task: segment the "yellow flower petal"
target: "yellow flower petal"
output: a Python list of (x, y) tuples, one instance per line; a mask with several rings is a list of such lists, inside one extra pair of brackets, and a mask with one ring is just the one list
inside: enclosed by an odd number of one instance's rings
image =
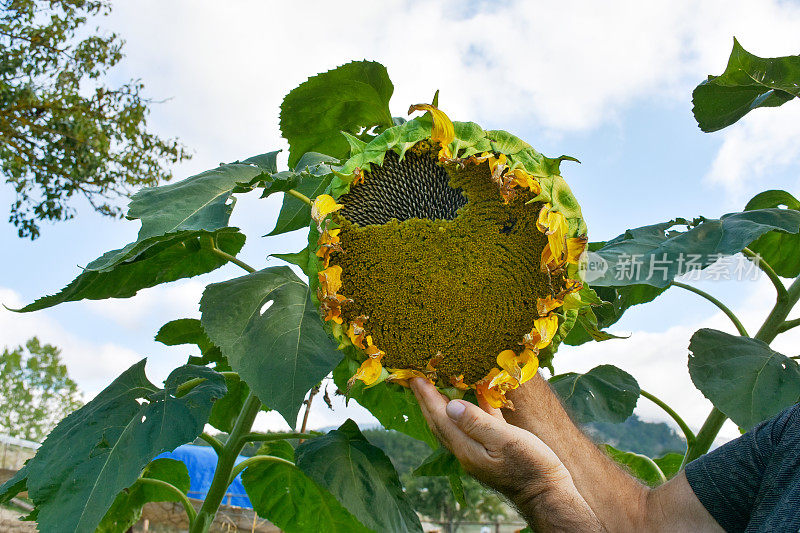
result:
[(328, 269), (330, 258), (330, 254), (335, 251), (342, 251), (342, 248), (340, 244), (340, 239), (338, 236), (341, 231), (340, 227), (335, 229), (327, 229), (323, 232), (318, 241), (319, 247), (315, 253), (323, 262), (323, 268)]
[(359, 380), (365, 383), (365, 385), (370, 385), (376, 382), (381, 375), (382, 369), (380, 358), (369, 358), (364, 361), (356, 372), (348, 381), (348, 388), (352, 387), (356, 380)]
[(330, 195), (324, 194), (317, 197), (312, 204), (311, 211), (311, 217), (320, 225), (323, 219), (330, 214), (342, 208), (343, 204), (337, 204), (335, 200)]
[(461, 375), (457, 376), (451, 376), (450, 383), (456, 388), (460, 390), (469, 390), (470, 387), (464, 383), (464, 377), (462, 373)]
[(502, 369), (510, 376), (518, 382), (521, 377), (521, 370), (516, 353), (512, 350), (503, 350), (497, 357), (497, 362), (501, 369)]
[(323, 270), (318, 273), (318, 277), (320, 285), (320, 288), (325, 297), (334, 297), (342, 285), (341, 277), (342, 271), (342, 267), (338, 265), (334, 265)]
[(525, 349), (520, 355), (520, 359), (524, 360), (524, 363), (522, 367), (520, 381), (519, 379), (520, 384), (524, 383), (536, 375), (539, 367), (539, 361), (535, 352), (529, 349)]
[(548, 237), (548, 244), (543, 251), (541, 261), (542, 267), (552, 271), (561, 267), (566, 260), (567, 241), (566, 236), (567, 224), (566, 217), (561, 213), (552, 210), (551, 204), (544, 204), (540, 212), (537, 222), (538, 229)]
[(317, 295), (320, 301), (320, 309), (325, 315), (324, 320), (327, 321), (332, 320), (338, 324), (342, 324), (343, 321), (341, 317), (341, 305), (346, 302), (352, 302), (352, 300), (340, 295), (326, 296), (320, 288)]
[(582, 237), (568, 238), (566, 243), (567, 255), (567, 262), (574, 264), (578, 264), (582, 255), (583, 255), (586, 249), (588, 241), (588, 237), (584, 236)]
[(357, 347), (363, 350), (367, 347), (364, 344), (367, 333), (363, 326), (368, 317), (361, 315), (351, 322), (347, 331), (347, 334), (353, 344)]
[[(491, 406), (497, 408), (503, 407), (513, 409), (513, 403), (504, 396), (507, 389), (497, 386), (492, 387), (490, 384), (496, 377), (502, 373), (499, 369), (494, 368), (484, 379), (476, 383), (476, 393), (486, 401)], [(506, 372), (504, 376), (508, 376)]]
[(563, 301), (560, 299), (554, 298), (550, 295), (543, 299), (538, 297), (537, 301), (537, 310), (540, 316), (545, 316), (549, 314), (552, 310), (563, 305)]
[(395, 383), (407, 388), (409, 387), (409, 380), (416, 377), (426, 379), (430, 382), (433, 383), (424, 373), (418, 370), (410, 369), (389, 369), (390, 375), (386, 380), (387, 381)]
[(450, 143), (454, 140), (455, 136), (453, 123), (446, 114), (433, 105), (427, 104), (419, 104), (410, 106), (408, 114), (422, 110), (430, 112), (432, 116), (433, 128), (432, 126), (431, 140), (439, 142), (442, 147), (439, 153), (439, 159), (448, 159), (452, 158), (449, 147)]
[(538, 332), (540, 339), (536, 346), (539, 350), (549, 345), (558, 329), (558, 316), (555, 314), (551, 314), (545, 317), (536, 319), (534, 322), (534, 329)]

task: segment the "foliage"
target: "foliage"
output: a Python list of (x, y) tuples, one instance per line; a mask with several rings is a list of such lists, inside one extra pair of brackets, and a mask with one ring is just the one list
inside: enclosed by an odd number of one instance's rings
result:
[[(197, 345), (189, 364), (174, 371), (160, 390), (145, 378), (143, 361), (133, 366), (88, 404), (63, 420), (49, 435), (36, 457), (0, 489), (0, 502), (27, 488), (36, 506), (33, 514), (43, 531), (92, 530), (101, 522), (119, 532), (147, 499), (171, 497), (185, 502), (180, 476), (149, 463), (159, 453), (200, 437), (219, 454), (213, 482), (199, 511), (187, 505), (191, 533), (207, 532), (230, 480), (240, 472), (258, 513), (289, 531), (332, 530), (420, 531), (414, 503), (423, 513), (453, 521), (472, 513), (494, 514), (496, 505), (487, 497), (485, 507), (460, 505), (477, 490), (450, 453), (439, 449), (410, 390), (381, 379), (372, 386), (347, 383), (360, 363), (351, 344), (332, 342), (329, 333), (346, 340), (340, 325), (324, 324), (316, 309), (319, 261), (310, 248), (277, 256), (297, 266), (309, 277), (308, 284), (287, 267), (256, 269), (237, 258), (245, 236), (228, 225), (237, 194), (259, 190), (262, 197), (281, 192), (285, 197), (274, 235), (309, 225), (309, 243), (316, 244), (320, 231), (310, 218), (314, 199), (324, 193), (340, 193), (348, 188), (356, 166), (377, 165), (388, 147), (403, 152), (432, 133), (431, 119), (393, 119), (388, 104), (393, 88), (383, 65), (358, 61), (314, 77), (287, 95), (281, 109), (281, 128), (290, 145), (289, 170), (278, 171), (275, 151), (219, 167), (174, 184), (138, 192), (130, 203), (129, 217), (142, 221), (138, 239), (96, 259), (58, 294), (42, 298), (20, 310), (26, 312), (85, 298), (130, 297), (146, 287), (208, 272), (230, 261), (248, 272), (243, 276), (207, 286), (201, 301), (201, 319), (179, 319), (164, 325), (156, 338), (167, 345)], [(794, 361), (768, 348), (776, 336), (800, 324), (787, 318), (800, 297), (800, 279), (787, 287), (779, 276), (800, 272), (800, 254), (795, 253), (800, 225), (796, 199), (784, 191), (769, 191), (753, 199), (743, 211), (716, 218), (681, 219), (628, 230), (613, 240), (592, 245), (591, 257), (606, 268), (594, 271), (562, 318), (562, 325), (576, 321), (575, 333), (563, 338), (568, 345), (617, 338), (604, 330), (635, 306), (650, 302), (670, 287), (685, 288), (713, 303), (730, 318), (739, 336), (703, 329), (693, 336), (689, 366), (695, 384), (716, 406), (697, 435), (671, 407), (643, 389), (626, 371), (605, 363), (583, 374), (569, 372), (553, 377), (552, 384), (579, 423), (622, 422), (630, 416), (641, 396), (661, 407), (678, 425), (686, 440), (686, 453), (654, 458), (608, 447), (610, 455), (653, 486), (674, 475), (684, 463), (707, 452), (727, 416), (746, 428), (798, 399), (798, 367)], [(261, 434), (250, 431), (261, 408), (275, 409), (294, 427), (306, 393), (330, 375), (344, 395), (369, 409), (383, 425), (418, 441), (394, 463), (350, 421), (326, 434)], [(706, 268), (720, 257), (742, 253), (769, 277), (777, 293), (776, 304), (752, 339), (734, 313), (711, 295), (676, 278), (688, 271), (680, 257), (697, 254), (699, 261), (689, 270)], [(779, 79), (783, 88), (800, 83), (792, 58), (757, 61), (738, 51), (739, 69), (707, 82), (695, 95), (695, 114), (709, 124), (724, 125), (742, 116), (742, 94), (750, 94), (747, 109), (780, 101), (782, 88), (764, 91), (761, 82)], [(510, 165), (545, 176), (539, 200), (553, 202), (575, 226), (582, 222), (568, 189), (554, 173), (563, 158), (547, 159), (507, 132), (483, 131), (473, 123), (455, 123), (456, 137), (448, 147), (455, 158), (504, 148)], [(758, 83), (734, 90), (750, 67), (766, 68)], [(235, 466), (240, 451), (250, 443), (265, 443), (256, 455)], [(640, 269), (627, 276), (616, 275), (632, 256), (640, 256)], [(207, 422), (228, 433), (219, 439), (201, 432)], [(304, 439), (295, 451), (287, 441)], [(444, 497), (446, 481), (454, 494)]]
[(122, 42), (116, 34), (103, 34), (89, 26), (89, 20), (110, 13), (109, 0), (16, 0), (3, 3), (0, 13), (0, 54), (3, 58), (0, 80), (0, 171), (16, 193), (16, 200), (11, 207), (10, 221), (16, 225), (20, 237), (36, 238), (40, 234), (39, 222), (47, 220), (64, 220), (74, 216), (71, 197), (82, 196), (101, 214), (115, 215), (121, 212), (114, 200), (143, 185), (153, 185), (172, 176), (165, 166), (188, 158), (183, 146), (173, 139), (163, 139), (147, 130), (147, 116), (152, 102), (143, 95), (144, 85), (136, 79), (114, 88), (107, 85), (101, 80), (122, 58)]
[(33, 337), (26, 342), (25, 346), (19, 346), (13, 350), (5, 349), (0, 357), (0, 432), (15, 437), (37, 442), (41, 441), (55, 426), (57, 422), (82, 405), (81, 395), (77, 385), (67, 374), (67, 369), (60, 358), (60, 349), (49, 344), (42, 345), (37, 337)]
[(693, 91), (694, 114), (700, 128), (705, 132), (717, 131), (734, 123), (752, 110), (761, 107), (777, 107), (800, 95), (800, 87), (797, 82), (800, 77), (800, 56), (794, 56), (766, 59), (760, 58), (746, 51), (734, 37), (733, 48), (725, 72), (719, 76), (710, 76)]
[(643, 421), (635, 413), (622, 423), (617, 423), (594, 421), (584, 426), (584, 431), (597, 443), (608, 443), (616, 448), (652, 457), (656, 457), (673, 452), (680, 452), (681, 458), (686, 449), (686, 442), (673, 428), (663, 422), (656, 423)]

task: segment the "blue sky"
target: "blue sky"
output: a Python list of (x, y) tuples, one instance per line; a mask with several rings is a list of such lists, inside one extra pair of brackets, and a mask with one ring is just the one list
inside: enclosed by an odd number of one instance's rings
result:
[[(582, 165), (565, 163), (562, 170), (584, 210), (592, 240), (605, 240), (630, 228), (683, 216), (716, 216), (741, 209), (749, 197), (766, 188), (783, 188), (797, 194), (800, 180), (800, 103), (754, 112), (736, 126), (711, 135), (700, 132), (691, 115), (691, 89), (707, 75), (723, 71), (735, 34), (749, 51), (767, 57), (800, 52), (800, 6), (795, 2), (613, 2), (603, 3), (475, 2), (468, 5), (452, 2), (310, 3), (219, 2), (215, 1), (117, 2), (113, 15), (100, 24), (126, 38), (126, 57), (112, 79), (142, 78), (152, 98), (168, 100), (154, 106), (149, 122), (161, 135), (181, 137), (196, 156), (174, 170), (179, 178), (231, 161), (286, 146), (277, 127), (281, 97), (307, 77), (354, 59), (374, 59), (386, 65), (396, 87), (391, 110), (401, 117), (410, 104), (426, 101), (440, 88), (440, 106), (455, 120), (474, 120), (487, 129), (508, 129), (550, 157), (568, 153), (582, 160)], [(205, 284), (241, 274), (236, 266), (227, 266), (209, 275), (143, 291), (131, 300), (74, 303), (24, 316), (0, 310), (0, 345), (17, 345), (33, 334), (62, 347), (70, 370), (89, 397), (136, 360), (148, 355), (151, 379), (159, 380), (185, 359), (186, 349), (164, 347), (151, 340), (161, 324), (172, 319), (198, 315), (197, 302)], [(700, 326), (732, 330), (714, 309), (694, 296), (672, 290), (652, 305), (633, 309), (614, 329), (632, 334), (630, 339), (561, 350), (555, 362), (558, 371), (584, 371), (600, 363), (613, 363), (631, 372), (647, 390), (672, 402), (692, 425), (699, 426), (710, 406), (691, 386), (685, 367), (689, 335)], [(79, 266), (136, 238), (139, 223), (101, 218), (80, 202), (76, 220), (45, 227), (38, 241), (19, 240), (11, 224), (0, 226), (4, 262), (0, 262), (0, 300), (11, 308), (60, 289), (77, 275)], [(253, 194), (240, 197), (232, 221), (250, 237), (241, 257), (256, 267), (268, 266), (267, 254), (301, 249), (303, 232), (275, 238), (261, 238), (274, 224), (281, 199), (258, 200)], [(770, 284), (761, 280), (747, 283), (705, 281), (701, 285), (739, 311), (752, 329), (769, 308)], [(318, 404), (310, 417), (313, 427), (330, 426), (349, 416), (368, 422), (369, 415), (354, 407), (333, 412)], [(663, 420), (664, 414), (642, 402), (639, 413), (647, 419)], [(262, 416), (259, 427), (285, 427), (278, 415)], [(0, 186), (0, 207), (12, 203), (11, 188)], [(790, 351), (797, 339), (790, 336), (774, 345)], [(726, 425), (724, 436), (735, 437), (736, 429)]]

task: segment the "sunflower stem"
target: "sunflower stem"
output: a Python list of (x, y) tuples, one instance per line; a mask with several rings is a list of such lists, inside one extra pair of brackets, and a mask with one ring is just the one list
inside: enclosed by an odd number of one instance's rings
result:
[(666, 412), (678, 425), (684, 434), (687, 444), (687, 448), (693, 444), (696, 438), (696, 437), (692, 431), (681, 417), (666, 403), (652, 394), (644, 390), (640, 390), (640, 394), (654, 403)]
[(727, 416), (714, 406), (697, 435), (693, 445), (688, 447), (681, 466), (682, 469), (691, 461), (707, 453), (725, 421), (727, 420)]
[(290, 189), (285, 192), (309, 205), (312, 205), (312, 200), (308, 197), (294, 189)]
[(768, 277), (775, 287), (777, 293), (778, 301), (786, 297), (787, 293), (786, 287), (774, 270), (760, 255), (745, 247), (742, 251), (743, 254), (754, 262)]
[(702, 290), (687, 284), (672, 280), (671, 285), (685, 289), (698, 295), (704, 298), (719, 308), (733, 323), (740, 335), (745, 337), (749, 337), (748, 333), (739, 319), (732, 311), (719, 300)]
[(257, 270), (246, 263), (238, 259), (234, 256), (227, 253), (214, 246), (215, 247), (210, 248), (210, 251), (215, 254), (222, 258), (239, 266), (251, 274)]
[(269, 455), (256, 455), (245, 460), (235, 466), (231, 473), (228, 485), (230, 485), (241, 472), (252, 465), (262, 462), (275, 462), (289, 465), (293, 467), (296, 466), (293, 462), (283, 458)]
[(318, 432), (301, 433), (297, 432), (288, 432), (286, 433), (273, 433), (269, 434), (259, 433), (249, 433), (242, 438), (247, 442), (268, 442), (280, 440), (305, 439), (311, 439), (322, 434)]
[(787, 320), (782, 323), (778, 328), (778, 334), (783, 333), (792, 329), (795, 327), (800, 326), (800, 318), (797, 319)]
[(223, 443), (213, 436), (209, 434), (204, 432), (199, 437), (210, 445), (214, 450), (218, 456), (223, 452), (223, 447), (224, 447)]
[(190, 529), (190, 533), (207, 533), (211, 525), (228, 487), (231, 473), (235, 466), (235, 462), (241, 450), (247, 442), (244, 438), (250, 431), (253, 423), (261, 407), (261, 403), (257, 396), (251, 392), (247, 398), (226, 443), (225, 443), (219, 456), (214, 476), (206, 497), (195, 520)]
[(190, 529), (196, 520), (197, 514), (191, 502), (185, 493), (175, 486), (165, 481), (159, 479), (142, 477), (138, 479), (138, 483), (148, 484), (156, 486), (170, 491), (179, 497), (189, 519)]

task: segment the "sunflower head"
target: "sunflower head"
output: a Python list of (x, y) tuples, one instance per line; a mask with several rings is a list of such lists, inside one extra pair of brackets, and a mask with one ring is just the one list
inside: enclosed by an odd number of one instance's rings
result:
[(427, 111), (424, 116), (385, 130), (367, 144), (350, 136), (351, 155), (332, 182), (327, 194), (317, 197), (312, 208), (317, 239), (318, 274), (316, 288), (322, 314), (339, 343), (358, 352), (360, 367), (352, 378), (369, 386), (384, 380), (406, 385), (411, 377), (422, 377), (454, 391), (474, 390), (494, 406), (512, 407), (504, 394), (534, 376), (540, 364), (549, 365), (554, 349), (574, 323), (581, 300), (576, 293), (582, 289), (578, 266), (586, 246), (586, 227), (578, 204), (559, 172), (560, 159), (546, 158), (518, 138), (504, 131), (484, 131), (475, 123), (454, 123), (434, 105), (413, 105), (409, 111)]

